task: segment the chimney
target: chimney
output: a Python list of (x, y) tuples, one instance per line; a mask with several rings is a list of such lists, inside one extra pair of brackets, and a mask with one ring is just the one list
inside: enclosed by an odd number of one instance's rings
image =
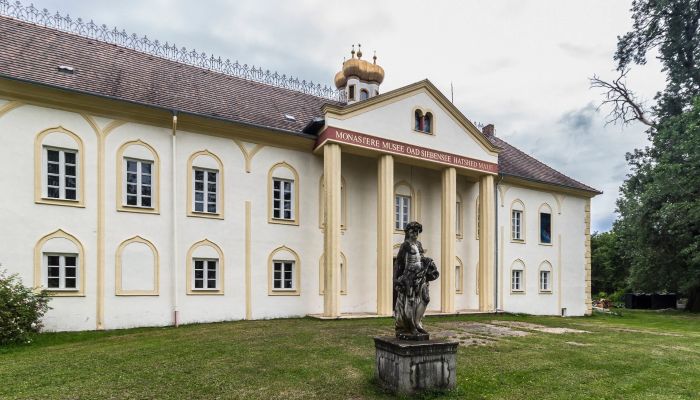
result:
[(492, 124), (486, 124), (482, 129), (483, 134), (487, 136), (495, 136), (495, 126)]

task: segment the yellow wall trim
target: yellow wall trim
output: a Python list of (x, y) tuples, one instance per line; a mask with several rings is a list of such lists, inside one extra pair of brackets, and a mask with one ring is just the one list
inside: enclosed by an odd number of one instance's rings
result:
[[(115, 192), (116, 196), (115, 202), (117, 211), (153, 214), (159, 214), (160, 208), (160, 158), (156, 150), (149, 144), (139, 139), (125, 142), (121, 145), (117, 151), (116, 158), (116, 178), (115, 182), (116, 186)], [(125, 177), (124, 164), (124, 151), (131, 146), (141, 146), (147, 149), (152, 154), (154, 166), (154, 171), (152, 171), (151, 195), (153, 200), (152, 207), (147, 207), (129, 206), (125, 204), (125, 200), (123, 196), (123, 190)]]
[[(216, 219), (224, 219), (225, 204), (225, 182), (224, 167), (223, 163), (219, 157), (210, 151), (205, 149), (194, 153), (188, 158), (187, 165), (187, 208), (186, 215), (189, 217), (194, 217)], [(201, 212), (194, 211), (193, 202), (194, 193), (193, 184), (193, 164), (195, 159), (200, 156), (207, 156), (215, 160), (218, 166), (217, 199), (217, 213)]]
[[(204, 239), (191, 246), (187, 253), (186, 266), (186, 295), (224, 295), (225, 270), (224, 253), (218, 245), (208, 239)], [(193, 254), (197, 248), (207, 246), (213, 248), (217, 253), (219, 257), (218, 262), (218, 289), (214, 290), (208, 289), (193, 289)], [(179, 290), (176, 287), (175, 290)]]
[[(159, 296), (159, 276), (160, 264), (159, 253), (152, 242), (139, 236), (135, 236), (122, 242), (117, 249), (115, 259), (115, 295), (120, 296)], [(154, 290), (126, 290), (122, 288), (122, 254), (124, 249), (131, 243), (142, 243), (149, 247), (152, 252), (154, 259), (154, 271), (153, 278)]]
[(7, 103), (2, 106), (0, 106), (0, 118), (2, 117), (9, 112), (20, 107), (25, 104), (20, 101), (15, 100)]
[(232, 139), (239, 148), (243, 154), (244, 158), (245, 165), (245, 169), (246, 173), (250, 173), (252, 169), (251, 168), (252, 160), (255, 155), (265, 146), (260, 144), (256, 144), (251, 151), (248, 151), (245, 146), (242, 142), (236, 139)]
[[(268, 261), (268, 296), (297, 296), (301, 295), (301, 265), (300, 258), (297, 252), (284, 245), (275, 249), (269, 254)], [(285, 290), (273, 289), (273, 263), (275, 260), (276, 253), (285, 251), (293, 255), (295, 264), (294, 265), (295, 290)], [(284, 261), (288, 261), (285, 258)]]
[(69, 240), (76, 246), (78, 253), (78, 271), (79, 277), (77, 290), (65, 291), (53, 291), (47, 290), (48, 294), (55, 297), (85, 297), (85, 282), (86, 278), (85, 263), (85, 253), (83, 244), (78, 238), (60, 229), (55, 231), (44, 236), (37, 241), (34, 248), (34, 288), (38, 290), (43, 287), (43, 246), (50, 240), (56, 238), (61, 238)]

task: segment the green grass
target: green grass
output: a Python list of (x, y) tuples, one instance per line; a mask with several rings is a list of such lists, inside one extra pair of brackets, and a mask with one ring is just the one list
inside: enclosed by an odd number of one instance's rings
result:
[[(30, 345), (0, 348), (0, 398), (66, 398), (77, 399), (110, 398), (158, 399), (165, 398), (256, 398), (260, 399), (391, 398), (389, 394), (378, 389), (373, 379), (374, 351), (372, 336), (391, 331), (392, 321), (386, 318), (359, 320), (321, 321), (306, 318), (193, 325), (176, 328), (154, 328), (96, 332), (42, 334)], [(622, 316), (600, 315), (583, 318), (538, 317), (511, 315), (488, 315), (426, 318), (428, 330), (456, 321), (487, 322), (495, 319), (530, 322), (555, 327), (566, 327), (590, 331), (585, 334), (551, 334), (534, 332), (526, 337), (506, 337), (486, 346), (460, 346), (458, 354), (458, 388), (450, 392), (427, 394), (425, 398), (579, 399), (700, 399), (700, 315), (671, 312), (633, 312), (622, 310)]]

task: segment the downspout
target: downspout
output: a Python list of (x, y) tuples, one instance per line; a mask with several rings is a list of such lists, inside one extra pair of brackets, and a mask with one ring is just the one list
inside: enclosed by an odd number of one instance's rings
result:
[(498, 196), (499, 192), (498, 188), (503, 178), (499, 173), (499, 178), (494, 187), (495, 227), (495, 238), (494, 236), (495, 243), (494, 250), (495, 248), (494, 261), (494, 286), (495, 284), (494, 297), (495, 295), (494, 302), (495, 308), (494, 312), (498, 313), (500, 304), (498, 304), (500, 284), (499, 283), (499, 237), (498, 210), (499, 212), (498, 206), (499, 200)]
[(175, 328), (179, 326), (179, 280), (178, 251), (178, 235), (177, 212), (177, 195), (178, 191), (177, 186), (177, 145), (176, 141), (177, 121), (177, 111), (172, 110), (172, 133), (171, 137), (172, 149), (171, 163), (172, 179), (172, 187), (171, 196), (172, 202), (171, 206), (172, 236), (172, 244), (173, 248), (172, 252), (173, 284), (173, 319)]

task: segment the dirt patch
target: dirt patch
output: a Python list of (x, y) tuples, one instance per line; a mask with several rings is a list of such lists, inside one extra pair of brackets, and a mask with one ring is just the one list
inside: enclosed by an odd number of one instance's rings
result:
[(542, 325), (532, 323), (513, 321), (497, 321), (495, 320), (490, 323), (511, 328), (516, 328), (546, 333), (555, 334), (578, 333), (591, 333), (588, 331), (568, 328), (556, 327), (549, 327)]
[(652, 331), (648, 330), (643, 330), (624, 328), (613, 328), (612, 330), (620, 332), (629, 333), (640, 333), (659, 336), (682, 337), (683, 337), (683, 335), (665, 332)]
[(451, 322), (449, 323), (444, 323), (437, 325), (439, 328), (446, 329), (451, 329), (465, 332), (472, 335), (484, 336), (496, 338), (503, 337), (517, 337), (530, 335), (528, 332), (512, 329), (506, 326), (499, 326), (490, 324), (475, 322)]
[(591, 346), (591, 344), (576, 342), (571, 341), (569, 342), (564, 342), (567, 344), (574, 346), (582, 347)]

